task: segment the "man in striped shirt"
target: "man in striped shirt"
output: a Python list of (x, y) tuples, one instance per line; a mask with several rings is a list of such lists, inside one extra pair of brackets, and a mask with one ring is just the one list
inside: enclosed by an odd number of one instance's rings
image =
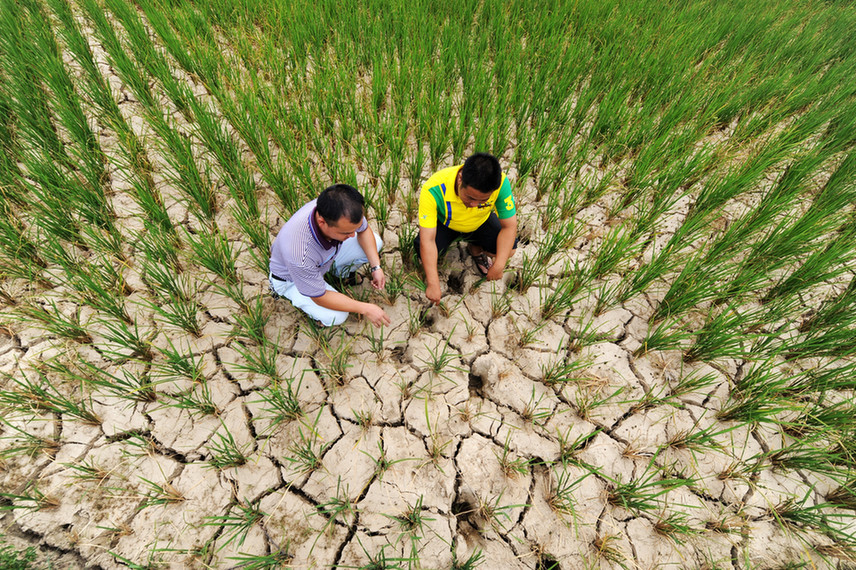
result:
[(364, 199), (356, 189), (346, 184), (336, 184), (325, 189), (316, 200), (312, 200), (295, 213), (281, 229), (272, 245), (271, 252), (269, 282), (273, 292), (288, 299), (296, 307), (326, 326), (342, 324), (351, 312), (362, 314), (376, 327), (391, 323), (387, 314), (377, 305), (358, 301), (337, 291), (324, 281), (324, 274), (332, 268), (334, 274), (343, 277), (353, 274), (362, 264), (369, 263), (371, 267), (371, 284), (377, 290), (385, 287), (385, 276), (380, 264), (379, 252), (382, 246), (382, 239), (369, 229), (364, 214)]
[(517, 242), (516, 208), (509, 181), (494, 155), (478, 153), (469, 157), (463, 164), (444, 169), (431, 176), (421, 189), (419, 200), (417, 249), (426, 274), (426, 296), (433, 303), (439, 303), (442, 295), (438, 270), (438, 259), (456, 239), (464, 239), (479, 271), (489, 280), (501, 279), (508, 260), (516, 250)]

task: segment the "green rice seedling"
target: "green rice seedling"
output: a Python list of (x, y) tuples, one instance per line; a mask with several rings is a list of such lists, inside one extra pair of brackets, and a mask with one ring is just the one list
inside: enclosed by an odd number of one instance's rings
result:
[(5, 437), (2, 439), (12, 439), (12, 445), (0, 451), (0, 463), (7, 459), (15, 457), (19, 455), (23, 455), (31, 459), (35, 459), (43, 454), (50, 459), (53, 460), (59, 450), (61, 445), (58, 440), (45, 438), (31, 434), (24, 430), (13, 425), (1, 416), (0, 421), (9, 428), (13, 430), (17, 435), (13, 437)]
[(14, 391), (0, 391), (0, 405), (17, 408), (23, 411), (31, 410), (56, 414), (66, 418), (72, 418), (89, 425), (100, 426), (100, 418), (90, 409), (91, 402), (74, 399), (62, 393), (46, 375), (44, 370), (34, 370), (37, 379), (31, 379), (24, 373), (14, 376), (7, 373), (0, 374), (6, 381), (15, 384)]
[(426, 365), (429, 372), (434, 377), (441, 376), (448, 379), (448, 375), (444, 374), (447, 370), (464, 370), (460, 367), (456, 366), (449, 366), (452, 362), (463, 356), (450, 346), (450, 340), (453, 333), (450, 333), (445, 340), (437, 342), (436, 346), (432, 349), (426, 344), (424, 346), (428, 354), (427, 358), (423, 359), (420, 356), (420, 360)]
[(519, 475), (527, 475), (529, 472), (530, 462), (520, 457), (512, 459), (509, 446), (510, 432), (506, 437), (501, 453), (493, 452), (496, 458), (504, 475), (508, 478), (514, 479)]
[[(319, 441), (320, 437), (316, 429), (323, 410), (323, 405), (318, 411), (311, 426), (302, 422), (302, 426), (298, 430), (298, 441), (293, 441), (288, 448), (290, 455), (282, 458), (290, 464), (293, 470), (302, 475), (309, 474), (322, 466), (322, 458), (331, 444), (323, 444)], [(303, 427), (307, 429), (308, 435), (304, 432)]]
[(645, 471), (633, 480), (626, 483), (616, 480), (611, 480), (611, 484), (607, 494), (607, 501), (610, 505), (640, 514), (646, 512), (654, 512), (663, 508), (663, 496), (675, 489), (692, 486), (696, 481), (692, 478), (679, 477), (667, 478), (658, 478), (660, 474), (660, 468), (654, 463), (655, 455), (646, 467)]
[(567, 356), (562, 358), (557, 359), (549, 365), (542, 365), (541, 370), (543, 383), (548, 386), (561, 386), (579, 380), (580, 376), (580, 372), (587, 368), (590, 363), (584, 359), (578, 359), (571, 362)]
[(510, 514), (513, 509), (526, 506), (521, 504), (513, 505), (501, 505), (503, 493), (501, 493), (492, 499), (478, 497), (477, 504), (473, 506), (472, 517), (481, 523), (479, 529), (482, 532), (486, 532), (488, 527), (499, 535), (508, 530), (503, 523), (503, 519), (509, 523), (513, 523)]
[(165, 378), (178, 377), (183, 377), (195, 383), (201, 383), (205, 382), (204, 366), (203, 357), (195, 355), (188, 347), (183, 349), (177, 348), (170, 338), (166, 338), (168, 347), (155, 347), (162, 358), (152, 360), (152, 372), (157, 376)]
[(145, 490), (141, 504), (137, 508), (139, 511), (152, 506), (162, 506), (184, 502), (187, 498), (171, 484), (165, 480), (161, 485), (147, 479), (140, 477)]
[(104, 468), (93, 459), (89, 458), (77, 463), (62, 464), (74, 472), (70, 475), (72, 478), (82, 482), (92, 482), (99, 487), (103, 485), (112, 474), (113, 470), (108, 470)]
[(25, 549), (19, 550), (15, 547), (5, 543), (5, 537), (0, 537), (0, 565), (9, 570), (35, 570), (38, 555), (35, 547), (30, 546)]
[(163, 394), (167, 401), (164, 406), (188, 411), (191, 416), (204, 416), (208, 415), (219, 418), (222, 411), (213, 401), (210, 390), (207, 384), (203, 382), (196, 385), (186, 391), (175, 394)]
[(458, 559), (453, 546), (453, 561), (452, 570), (473, 570), (484, 562), (484, 554), (482, 550), (476, 549), (467, 559), (462, 561)]
[(579, 484), (588, 477), (591, 473), (587, 472), (578, 478), (573, 480), (571, 476), (567, 471), (563, 471), (556, 476), (554, 483), (551, 470), (550, 475), (550, 487), (548, 491), (546, 499), (548, 504), (552, 510), (561, 515), (567, 515), (576, 521), (576, 514), (574, 494)]
[(564, 434), (557, 432), (557, 438), (559, 445), (559, 453), (558, 460), (563, 466), (571, 464), (579, 464), (580, 462), (577, 457), (580, 452), (585, 449), (586, 445), (600, 432), (600, 428), (588, 433), (582, 434), (572, 439), (570, 436), (570, 427)]
[(803, 540), (809, 541), (811, 535), (805, 532), (809, 530), (818, 531), (832, 538), (837, 542), (852, 550), (856, 547), (856, 541), (848, 529), (856, 515), (832, 511), (828, 503), (812, 504), (808, 502), (809, 497), (805, 496), (801, 500), (790, 498), (768, 509), (768, 514), (784, 528), (793, 532), (798, 536), (804, 535)]
[(266, 335), (264, 330), (271, 315), (265, 311), (263, 295), (258, 295), (252, 300), (247, 302), (242, 306), (243, 312), (234, 316), (236, 327), (230, 336), (246, 339), (261, 344), (267, 341)]
[(299, 400), (298, 395), (302, 382), (302, 376), (298, 379), (286, 378), (281, 381), (272, 381), (265, 391), (260, 392), (261, 401), (268, 405), (263, 409), (270, 414), (271, 423), (275, 425), (304, 417), (304, 411)]
[(571, 271), (567, 266), (563, 272), (566, 275), (570, 273), (570, 277), (558, 280), (553, 290), (549, 290), (541, 295), (541, 315), (543, 320), (550, 320), (567, 312), (572, 306), (583, 285), (582, 275), (577, 270)]
[(427, 321), (429, 309), (430, 308), (419, 305), (414, 306), (408, 297), (408, 322), (407, 320), (408, 333), (410, 337), (417, 336)]
[(239, 342), (233, 343), (232, 346), (245, 361), (244, 363), (236, 363), (232, 365), (237, 368), (245, 371), (259, 374), (270, 378), (276, 380), (279, 376), (277, 365), (277, 359), (279, 355), (279, 350), (278, 345), (270, 341), (267, 340), (256, 347), (246, 346)]
[(69, 383), (85, 385), (92, 389), (136, 402), (152, 402), (157, 399), (156, 384), (151, 381), (146, 372), (135, 374), (125, 367), (121, 367), (121, 373), (114, 374), (99, 366), (81, 358), (76, 360), (73, 366), (64, 363), (57, 359), (47, 361), (42, 365)]
[(621, 386), (611, 393), (605, 396), (601, 396), (600, 389), (578, 389), (574, 403), (578, 413), (582, 419), (588, 420), (592, 417), (592, 413), (599, 407), (607, 404), (624, 391), (625, 387)]
[(692, 333), (684, 330), (682, 322), (679, 318), (671, 318), (656, 324), (652, 330), (653, 319), (649, 324), (649, 328), (647, 333), (641, 344), (633, 353), (636, 358), (655, 350), (683, 350), (694, 337)]
[(201, 233), (194, 236), (189, 233), (186, 234), (189, 245), (198, 263), (220, 278), (228, 285), (238, 283), (238, 277), (236, 265), (237, 255), (225, 234), (219, 231)]
[(342, 485), (341, 476), (337, 480), (337, 486), (335, 494), (329, 500), (319, 503), (317, 507), (316, 513), (322, 516), (326, 521), (313, 542), (313, 548), (322, 535), (338, 521), (346, 525), (350, 525), (357, 513), (357, 507), (350, 497), (349, 491), (347, 487)]
[(350, 362), (352, 354), (352, 350), (353, 340), (346, 340), (344, 330), (341, 335), (337, 346), (333, 346), (329, 344), (322, 346), (322, 350), (328, 362), (327, 366), (321, 366), (315, 371), (332, 383), (331, 386), (343, 386), (349, 377), (346, 369), (353, 366)]
[(690, 522), (688, 513), (676, 511), (667, 514), (662, 513), (653, 524), (654, 531), (658, 534), (671, 540), (677, 545), (681, 546), (694, 537), (698, 536), (702, 531), (701, 529), (693, 526)]
[(375, 466), (375, 476), (378, 480), (382, 480), (385, 473), (395, 464), (411, 460), (418, 460), (418, 458), (412, 457), (414, 458), (406, 457), (392, 460), (387, 457), (387, 453), (382, 440), (378, 440), (378, 456), (375, 457), (363, 450), (359, 451), (371, 459)]
[(59, 337), (81, 343), (90, 343), (92, 339), (85, 326), (80, 321), (80, 313), (79, 308), (69, 315), (64, 314), (57, 306), (55, 301), (51, 300), (43, 305), (31, 299), (26, 299), (15, 306), (13, 316)]
[(133, 324), (133, 330), (125, 321), (99, 320), (95, 321), (105, 329), (102, 333), (105, 338), (119, 348), (130, 351), (126, 353), (111, 349), (104, 349), (105, 354), (119, 360), (135, 357), (145, 361), (150, 361), (155, 357), (152, 348), (152, 341), (159, 331), (154, 330), (146, 337), (142, 336), (135, 320)]
[(203, 526), (215, 526), (223, 530), (221, 536), (225, 541), (219, 546), (218, 552), (234, 542), (237, 547), (241, 547), (253, 526), (260, 524), (269, 515), (261, 510), (258, 501), (249, 501), (245, 498), (243, 501), (239, 500), (233, 505), (225, 515), (206, 517)]
[(234, 467), (238, 467), (247, 463), (248, 457), (245, 449), (238, 445), (227, 426), (221, 421), (223, 432), (217, 431), (212, 437), (207, 446), (210, 455), (207, 461), (207, 465), (218, 470), (222, 470)]
[(290, 553), (288, 545), (269, 554), (257, 554), (239, 553), (238, 555), (225, 557), (228, 560), (233, 560), (237, 562), (236, 568), (240, 568), (250, 570), (273, 570), (279, 568), (288, 568), (292, 566), (294, 555)]
[(32, 511), (37, 511), (56, 508), (60, 506), (60, 501), (55, 497), (46, 494), (39, 490), (35, 483), (29, 483), (24, 490), (14, 493), (0, 492), (0, 511), (12, 511), (22, 509)]

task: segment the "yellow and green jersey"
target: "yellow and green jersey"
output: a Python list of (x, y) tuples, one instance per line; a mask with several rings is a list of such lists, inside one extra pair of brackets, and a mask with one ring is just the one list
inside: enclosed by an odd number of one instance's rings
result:
[(474, 231), (484, 223), (490, 215), (491, 211), (495, 210), (499, 219), (506, 219), (516, 215), (516, 207), (507, 176), (503, 172), (501, 186), (491, 194), (487, 202), (477, 207), (467, 208), (455, 192), (455, 180), (462, 165), (458, 165), (435, 172), (422, 187), (419, 199), (418, 222), (419, 227), (434, 228), (439, 224), (459, 232), (466, 233)]

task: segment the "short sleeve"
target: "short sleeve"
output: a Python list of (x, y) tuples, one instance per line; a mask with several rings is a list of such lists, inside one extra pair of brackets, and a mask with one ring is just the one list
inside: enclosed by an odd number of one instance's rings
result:
[(420, 191), (418, 213), (418, 226), (426, 228), (435, 228), (437, 225), (437, 203), (435, 197), (426, 184)]
[(512, 217), (516, 214), (516, 206), (508, 178), (504, 176), (497, 200), (495, 204), (495, 208), (498, 218), (505, 219)]

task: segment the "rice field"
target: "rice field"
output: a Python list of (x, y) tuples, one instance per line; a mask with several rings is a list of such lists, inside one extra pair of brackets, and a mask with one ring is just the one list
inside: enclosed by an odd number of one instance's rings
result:
[[(844, 2), (674, 2), (376, 1), (0, 0), (0, 538), (38, 546), (43, 560), (64, 568), (361, 568), (366, 569), (851, 568), (856, 565), (856, 46), (856, 7)], [(340, 328), (319, 329), (288, 303), (267, 294), (267, 265), (272, 238), (294, 211), (336, 181), (355, 185), (367, 199), (369, 224), (383, 237), (386, 289), (340, 284), (350, 296), (380, 304), (393, 324), (377, 329), (353, 316)], [(463, 246), (454, 246), (440, 269), (444, 302), (432, 306), (412, 247), (419, 187), (433, 173), (481, 150), (498, 156), (516, 196), (521, 243), (502, 282), (480, 280)]]

